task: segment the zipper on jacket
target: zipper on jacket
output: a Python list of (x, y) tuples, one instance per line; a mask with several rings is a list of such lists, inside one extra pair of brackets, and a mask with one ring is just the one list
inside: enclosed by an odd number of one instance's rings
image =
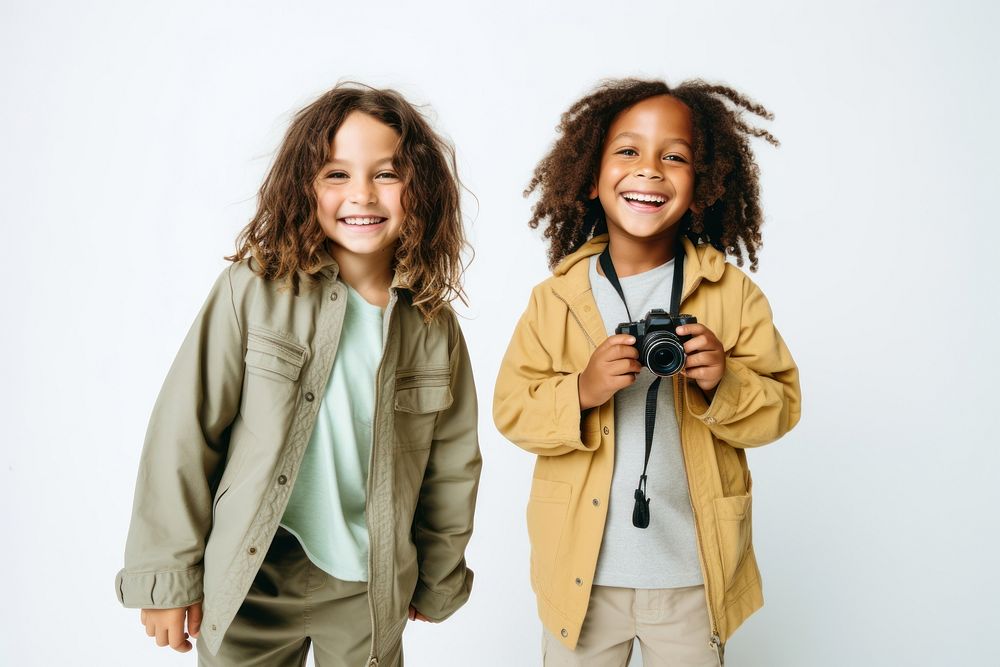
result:
[(675, 406), (679, 404), (678, 434), (681, 442), (681, 450), (685, 469), (685, 473), (688, 483), (688, 494), (693, 518), (695, 522), (697, 545), (703, 565), (704, 575), (704, 586), (707, 608), (710, 620), (711, 632), (710, 644), (718, 653), (720, 660), (720, 665), (724, 665), (723, 655), (724, 651), (724, 645), (718, 632), (716, 618), (711, 602), (707, 562), (704, 551), (698, 514), (693, 501), (687, 457), (684, 445), (684, 431), (683, 424), (686, 413), (685, 408), (684, 380), (675, 375), (674, 389), (675, 397)]
[(555, 290), (550, 288), (554, 296), (565, 304), (570, 314), (580, 327), (589, 342), (594, 349), (597, 345), (590, 335), (586, 328), (574, 310), (570, 305), (568, 301), (558, 294)]
[[(372, 438), (369, 462), (369, 472), (366, 484), (366, 505), (372, 496), (372, 479), (375, 469), (375, 455), (376, 449), (375, 436), (379, 421), (377, 417), (379, 408), (381, 380), (392, 317), (397, 299), (396, 291), (390, 289), (390, 297), (384, 315), (382, 351), (376, 373)], [(378, 629), (375, 611), (375, 600), (372, 592), (374, 580), (374, 557), (375, 551), (372, 534), (366, 511), (366, 522), (368, 526), (369, 546), (368, 569), (368, 595), (371, 630), (371, 638), (370, 655), (368, 664), (372, 667), (377, 667), (379, 663), (379, 658), (375, 651), (378, 638)]]
[(717, 634), (713, 634), (711, 638), (710, 643), (718, 655), (720, 667), (724, 667), (724, 645)]

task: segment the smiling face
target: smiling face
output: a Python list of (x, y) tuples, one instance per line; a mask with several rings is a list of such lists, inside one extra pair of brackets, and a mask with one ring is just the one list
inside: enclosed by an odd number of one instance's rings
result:
[(619, 238), (635, 243), (672, 243), (677, 233), (677, 224), (692, 205), (694, 189), (692, 122), (690, 108), (672, 96), (660, 95), (648, 98), (621, 112), (611, 123), (603, 149), (597, 182), (590, 195), (598, 198), (605, 213), (612, 244)]
[(401, 203), (402, 180), (393, 166), (393, 157), (400, 135), (392, 128), (369, 115), (356, 111), (348, 115), (336, 132), (332, 144), (329, 161), (319, 171), (313, 183), (317, 201), (317, 217), (324, 234), (335, 243), (334, 255), (340, 262), (344, 253), (365, 261), (372, 261), (381, 265), (392, 258), (400, 235), (404, 215)]

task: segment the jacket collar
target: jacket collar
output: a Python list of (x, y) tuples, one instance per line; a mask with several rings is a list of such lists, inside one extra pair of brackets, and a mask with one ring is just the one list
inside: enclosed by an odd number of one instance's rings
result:
[[(556, 296), (565, 302), (578, 318), (595, 346), (607, 337), (604, 324), (594, 302), (589, 275), (589, 257), (600, 254), (608, 244), (608, 234), (593, 237), (576, 251), (563, 259), (553, 271), (552, 289)], [(708, 244), (696, 245), (684, 236), (682, 241), (685, 253), (684, 282), (682, 289), (682, 301), (689, 296), (702, 281), (717, 282), (725, 271), (726, 262), (724, 254)]]
[[(339, 265), (326, 248), (322, 248), (317, 252), (318, 257), (317, 266), (319, 270), (319, 274), (332, 281), (336, 281), (339, 274)], [(394, 271), (393, 279), (390, 285), (390, 290), (404, 289), (408, 289), (408, 282), (405, 274), (399, 271)]]

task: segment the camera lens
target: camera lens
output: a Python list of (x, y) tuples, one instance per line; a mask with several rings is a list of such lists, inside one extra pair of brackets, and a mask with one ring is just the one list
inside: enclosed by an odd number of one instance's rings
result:
[(657, 376), (666, 377), (676, 374), (683, 366), (685, 359), (684, 349), (677, 336), (669, 332), (660, 331), (646, 335), (640, 357), (641, 363)]

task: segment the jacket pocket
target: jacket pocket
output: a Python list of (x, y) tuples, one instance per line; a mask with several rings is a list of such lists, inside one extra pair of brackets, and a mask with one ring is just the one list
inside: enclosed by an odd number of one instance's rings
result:
[(571, 487), (569, 483), (533, 478), (527, 512), (527, 522), (531, 551), (530, 566), (532, 583), (535, 590), (546, 598), (550, 597), (554, 569), (562, 538), (566, 516), (571, 495)]
[(306, 348), (284, 336), (264, 329), (252, 327), (248, 329), (247, 348), (245, 359), (248, 372), (279, 380), (297, 381), (304, 363)]
[(396, 443), (399, 448), (406, 450), (416, 450), (429, 449), (432, 443), (434, 428), (438, 413), (450, 407), (453, 401), (450, 385), (451, 384), (450, 366), (433, 366), (399, 370), (396, 375), (394, 402)]
[(751, 523), (752, 495), (745, 495), (717, 498), (713, 501), (716, 516), (718, 541), (721, 557), (725, 587), (728, 588), (751, 546)]

